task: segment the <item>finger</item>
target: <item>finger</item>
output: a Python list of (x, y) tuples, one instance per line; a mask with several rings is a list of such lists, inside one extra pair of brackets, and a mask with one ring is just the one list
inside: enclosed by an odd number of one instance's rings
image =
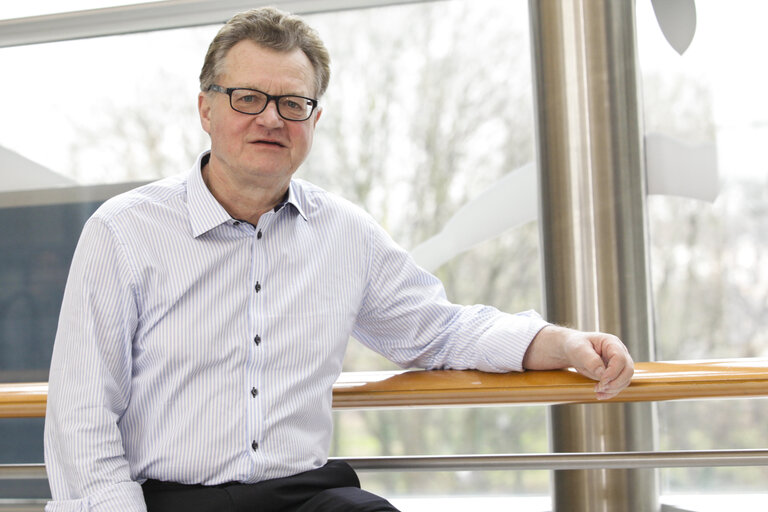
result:
[(622, 389), (630, 385), (631, 383), (634, 372), (634, 368), (633, 365), (627, 365), (620, 375), (613, 382)]
[(581, 374), (593, 380), (601, 381), (604, 377), (606, 371), (606, 367), (602, 359), (592, 348), (585, 344), (575, 355), (573, 363), (576, 370)]
[(626, 350), (622, 347), (616, 347), (607, 350), (607, 353), (604, 359), (606, 363), (606, 369), (601, 380), (605, 385), (616, 380), (621, 380), (627, 377), (626, 373), (629, 372), (629, 378), (632, 375), (634, 366), (631, 357)]
[(630, 384), (634, 369), (634, 364), (631, 357), (623, 343), (616, 336), (600, 333), (596, 333), (589, 336), (596, 352), (600, 354), (606, 366), (601, 378), (595, 386), (595, 390), (598, 399), (607, 399), (615, 396)]
[[(613, 379), (620, 373), (620, 369), (616, 367), (617, 363), (615, 361), (612, 368), (610, 365), (611, 360), (615, 359), (617, 349), (609, 343), (609, 336), (601, 333), (582, 333), (578, 346), (573, 355), (575, 356), (572, 360), (579, 371), (584, 375), (595, 380), (602, 381), (609, 381)], [(622, 346), (620, 342), (617, 345)]]
[(622, 359), (621, 363), (615, 363), (611, 369), (620, 368), (619, 374), (610, 379), (603, 379), (594, 387), (599, 399), (605, 399), (615, 396), (630, 384), (634, 371), (634, 365), (631, 358), (627, 353), (626, 357), (615, 357), (616, 360)]
[(627, 365), (633, 366), (632, 358), (623, 343), (616, 336), (599, 333), (591, 338), (596, 352), (601, 356), (606, 365), (606, 379), (612, 379), (617, 377)]
[(595, 384), (595, 392), (599, 400), (603, 400), (615, 397), (625, 389), (631, 382), (632, 380), (620, 383), (618, 381), (614, 381), (606, 385), (599, 383)]

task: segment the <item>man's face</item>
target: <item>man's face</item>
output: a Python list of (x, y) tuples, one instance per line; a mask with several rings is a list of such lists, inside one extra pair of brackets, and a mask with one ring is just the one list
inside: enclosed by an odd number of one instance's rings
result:
[[(314, 129), (322, 111), (318, 108), (307, 121), (286, 121), (278, 115), (274, 101), (270, 101), (265, 110), (256, 116), (237, 112), (230, 107), (229, 98), (226, 94), (205, 91), (199, 95), (199, 111), (203, 128), (211, 137), (211, 164), (218, 171), (229, 173), (232, 178), (251, 181), (257, 180), (265, 186), (274, 185), (283, 186), (307, 156), (312, 144)], [(262, 47), (245, 39), (232, 47), (224, 59), (223, 73), (217, 79), (217, 84), (225, 88), (240, 87), (257, 89), (272, 95), (292, 95), (315, 97), (315, 84), (313, 67), (304, 53), (298, 49), (288, 52), (281, 52)]]

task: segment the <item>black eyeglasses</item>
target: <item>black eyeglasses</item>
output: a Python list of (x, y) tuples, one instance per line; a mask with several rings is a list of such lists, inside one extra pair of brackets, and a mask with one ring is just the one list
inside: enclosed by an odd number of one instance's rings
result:
[(294, 95), (283, 95), (273, 96), (259, 90), (247, 88), (225, 88), (215, 84), (210, 86), (208, 90), (229, 95), (231, 108), (238, 112), (251, 115), (257, 115), (264, 111), (270, 101), (274, 100), (279, 114), (283, 119), (291, 121), (303, 121), (309, 118), (318, 104), (318, 100), (306, 97)]

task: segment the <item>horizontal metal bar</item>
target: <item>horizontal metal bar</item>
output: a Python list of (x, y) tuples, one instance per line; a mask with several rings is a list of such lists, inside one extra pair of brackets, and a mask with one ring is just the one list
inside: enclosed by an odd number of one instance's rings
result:
[[(627, 452), (540, 454), (429, 456), (331, 458), (334, 460), (346, 460), (354, 469), (362, 471), (477, 471), (500, 470), (566, 470), (695, 467), (748, 466), (768, 466), (768, 450), (711, 450), (703, 451)], [(17, 465), (0, 465), (0, 480), (17, 479), (46, 479), (47, 475), (43, 464), (21, 464)]]
[(44, 510), (44, 508), (49, 500), (47, 499), (12, 499), (0, 498), (0, 511), (5, 512), (40, 512)]
[[(157, 30), (189, 27), (222, 23), (238, 12), (252, 8), (261, 3), (245, 0), (173, 0), (147, 3), (12, 19), (0, 21), (0, 47), (5, 47)], [(273, 0), (270, 4), (287, 11), (303, 14), (421, 2), (425, 0)]]
[(376, 457), (368, 458), (344, 458), (355, 470), (368, 471), (447, 471), (500, 470), (564, 470), (696, 467), (743, 466), (768, 466), (768, 450), (716, 450), (710, 451), (629, 452), (595, 453), (534, 454), (526, 455), (482, 455), (436, 456)]
[(32, 480), (39, 479), (47, 479), (46, 469), (44, 464), (5, 464), (0, 466), (0, 480), (13, 480), (28, 479)]

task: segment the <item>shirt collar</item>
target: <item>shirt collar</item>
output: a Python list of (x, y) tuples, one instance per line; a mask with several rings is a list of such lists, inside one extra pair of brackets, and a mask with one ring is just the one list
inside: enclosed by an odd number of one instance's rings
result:
[[(210, 151), (206, 151), (199, 156), (189, 175), (187, 189), (188, 200), (187, 205), (193, 236), (196, 238), (201, 235), (220, 225), (234, 220), (215, 198), (203, 181), (202, 169), (209, 159)], [(284, 201), (276, 206), (275, 213), (288, 204), (292, 205), (301, 217), (306, 221), (307, 217), (300, 203), (299, 196), (294, 189), (296, 185), (292, 180), (287, 195)]]
[(230, 220), (231, 216), (227, 212), (214, 197), (203, 181), (201, 170), (208, 160), (210, 152), (206, 151), (199, 156), (189, 175), (187, 189), (187, 206), (193, 235), (195, 238)]
[(308, 220), (303, 207), (301, 203), (299, 194), (296, 193), (296, 187), (299, 187), (295, 181), (291, 180), (289, 187), (287, 198), (282, 202), (275, 207), (275, 212), (279, 211), (284, 206), (288, 204), (292, 205), (300, 216), (306, 221)]

